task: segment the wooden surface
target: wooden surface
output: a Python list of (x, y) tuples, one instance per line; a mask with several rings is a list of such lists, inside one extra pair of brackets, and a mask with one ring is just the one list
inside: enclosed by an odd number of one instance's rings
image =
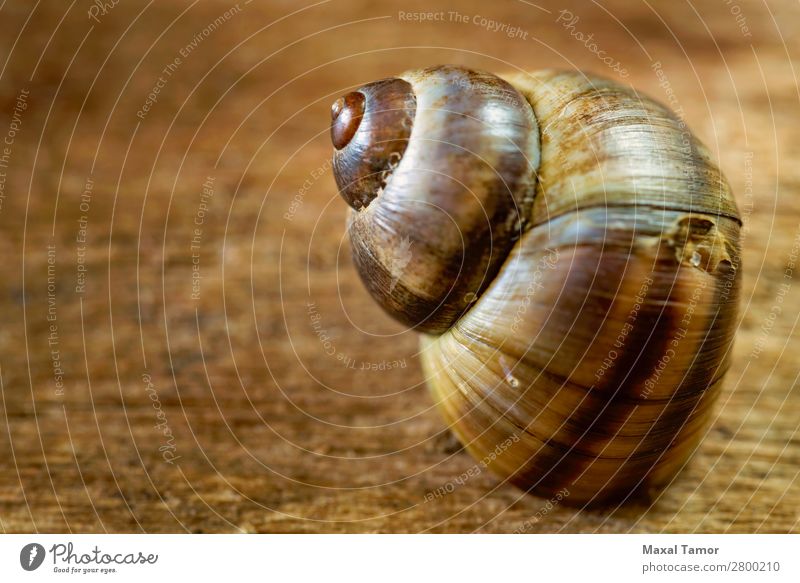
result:
[[(17, 127), (1, 179), (0, 252), (5, 268), (0, 289), (0, 527), (1, 531), (490, 532), (798, 532), (800, 447), (798, 371), (800, 284), (790, 270), (800, 247), (800, 138), (796, 57), (800, 48), (800, 7), (794, 2), (738, 2), (591, 3), (463, 2), (458, 3), (274, 2), (230, 3), (216, 1), (153, 3), (123, 1), (94, 22), (87, 13), (91, 3), (5, 1), (0, 10), (0, 140)], [(629, 82), (679, 111), (715, 155), (734, 188), (746, 226), (742, 315), (733, 361), (711, 430), (688, 466), (662, 495), (622, 508), (586, 511), (521, 494), (483, 471), (458, 484), (474, 463), (450, 442), (423, 383), (415, 336), (387, 318), (367, 295), (353, 269), (344, 232), (345, 207), (336, 194), (329, 167), (328, 110), (333, 99), (351, 87), (410, 68), (446, 61), (490, 70), (580, 68)], [(444, 11), (443, 22), (409, 23), (398, 12)], [(521, 27), (515, 38), (482, 26), (478, 16)], [(601, 62), (599, 50), (625, 68), (627, 77)], [(426, 502), (426, 495), (450, 484), (453, 491)], [(157, 100), (145, 113), (149, 93), (160, 84)], [(21, 91), (28, 91), (24, 112), (18, 104)], [(457, 11), (467, 22), (451, 20), (448, 11)]]

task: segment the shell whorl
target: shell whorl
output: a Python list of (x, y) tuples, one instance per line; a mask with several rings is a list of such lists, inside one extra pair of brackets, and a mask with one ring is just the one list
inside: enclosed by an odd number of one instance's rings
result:
[[(423, 332), (444, 333), (491, 282), (530, 218), (539, 161), (539, 135), (534, 114), (521, 94), (508, 83), (491, 74), (445, 66), (406, 73), (399, 79), (382, 80), (358, 90), (365, 96), (364, 117), (350, 143), (334, 153), (334, 167), (340, 192), (352, 207), (349, 230), (354, 259), (362, 279), (377, 301), (398, 320)], [(379, 122), (391, 118), (402, 121), (388, 126)], [(377, 125), (386, 130), (378, 136)]]
[[(566, 488), (570, 504), (593, 504), (626, 499), (635, 492), (647, 491), (670, 480), (699, 443), (710, 419), (709, 410), (719, 392), (735, 330), (740, 277), (739, 215), (728, 185), (706, 149), (676, 116), (659, 104), (613, 82), (576, 73), (543, 72), (508, 77), (499, 86), (513, 88), (514, 103), (524, 108), (525, 132), (479, 144), (492, 116), (483, 111), (478, 121), (448, 129), (465, 114), (461, 111), (420, 123), (420, 112), (432, 109), (423, 84), (431, 75), (463, 79), (477, 74), (449, 67), (403, 75), (416, 94), (417, 111), (406, 151), (384, 187), (366, 209), (353, 212), (350, 227), (356, 264), (371, 293), (397, 318), (434, 334), (422, 336), (424, 369), (440, 410), (468, 451), (500, 475), (524, 489), (548, 496)], [(455, 226), (475, 225), (459, 213), (459, 205), (488, 205), (485, 215), (515, 227), (462, 232), (468, 257), (480, 255), (487, 244), (500, 255), (477, 263), (482, 279), (454, 279), (449, 264), (438, 271), (425, 265), (446, 255), (424, 247), (414, 229), (421, 224), (425, 236), (438, 235), (444, 224), (410, 213), (429, 192), (439, 193), (439, 183), (427, 191), (422, 181), (449, 171), (463, 186), (435, 199), (459, 219)], [(401, 237), (411, 237), (422, 253), (408, 261), (400, 293), (386, 294), (390, 271), (384, 258)], [(484, 181), (491, 172), (461, 167), (479, 160), (501, 166), (513, 151), (525, 153), (528, 172), (513, 163), (515, 179)], [(425, 281), (434, 274), (451, 286), (445, 304), (425, 303)], [(446, 304), (461, 295), (466, 281), (474, 294), (469, 305)], [(475, 89), (462, 87), (458, 102), (474, 107)], [(521, 190), (491, 194), (490, 189), (513, 184)], [(464, 143), (481, 156), (462, 156)], [(493, 151), (512, 141), (516, 147)], [(385, 269), (376, 285), (374, 272)], [(386, 296), (399, 304), (387, 308)]]

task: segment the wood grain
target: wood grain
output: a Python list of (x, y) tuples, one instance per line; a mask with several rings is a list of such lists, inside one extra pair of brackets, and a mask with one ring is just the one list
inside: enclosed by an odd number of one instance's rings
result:
[[(460, 2), (457, 8), (442, 2), (369, 3), (350, 0), (313, 5), (309, 2), (123, 2), (92, 20), (87, 13), (91, 4), (6, 2), (0, 8), (0, 140), (13, 137), (0, 151), (0, 253), (6, 265), (0, 288), (0, 530), (7, 532), (475, 532), (798, 532), (800, 450), (798, 368), (800, 201), (797, 58), (800, 11), (796, 3), (719, 2), (653, 3)], [(390, 320), (369, 298), (351, 264), (344, 226), (346, 206), (338, 197), (330, 170), (329, 107), (335, 98), (366, 82), (435, 63), (453, 63), (491, 70), (582, 69), (629, 83), (672, 107), (709, 147), (733, 187), (745, 224), (742, 308), (733, 361), (707, 438), (675, 482), (658, 497), (621, 508), (586, 511), (526, 495), (486, 473), (452, 443), (424, 385), (416, 336)], [(442, 11), (441, 21), (412, 22), (405, 13)]]

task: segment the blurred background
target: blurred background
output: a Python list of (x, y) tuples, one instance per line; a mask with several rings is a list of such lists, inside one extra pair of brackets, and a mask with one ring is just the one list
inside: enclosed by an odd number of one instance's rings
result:
[[(797, 532), (800, 503), (799, 283), (796, 276), (800, 246), (800, 92), (795, 64), (800, 48), (800, 4), (784, 1), (601, 2), (421, 2), (206, 0), (161, 2), (137, 0), (43, 2), (3, 0), (0, 4), (0, 252), (5, 268), (0, 293), (0, 530), (7, 532), (515, 532)], [(334, 98), (360, 85), (407, 69), (450, 62), (497, 72), (551, 68), (586, 70), (634, 86), (677, 110), (712, 152), (733, 186), (745, 225), (743, 302), (734, 358), (711, 430), (691, 462), (669, 489), (649, 500), (613, 509), (582, 511), (526, 495), (484, 472), (455, 484), (475, 463), (449, 437), (424, 386), (415, 334), (389, 319), (368, 296), (351, 264), (345, 232), (346, 205), (339, 199), (330, 170), (329, 109)], [(448, 494), (426, 501), (426, 494), (453, 483)]]

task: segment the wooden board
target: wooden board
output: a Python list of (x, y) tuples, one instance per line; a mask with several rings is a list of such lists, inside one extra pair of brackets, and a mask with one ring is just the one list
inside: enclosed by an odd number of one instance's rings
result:
[[(458, 2), (365, 3), (227, 2), (120, 3), (103, 14), (84, 3), (5, 1), (0, 10), (0, 139), (11, 136), (1, 170), (0, 251), (5, 267), (0, 288), (0, 530), (7, 532), (423, 532), (797, 532), (800, 458), (798, 369), (800, 286), (791, 266), (800, 248), (800, 197), (797, 59), (800, 7), (793, 2), (602, 3)], [(329, 103), (348, 88), (410, 68), (446, 62), (498, 71), (575, 67), (628, 82), (674, 107), (712, 150), (734, 188), (746, 227), (742, 313), (734, 358), (711, 429), (690, 464), (661, 496), (621, 508), (585, 511), (523, 494), (481, 470), (460, 481), (475, 463), (453, 446), (424, 386), (415, 336), (387, 318), (367, 295), (350, 262), (344, 230), (345, 205), (338, 199), (328, 163)], [(408, 13), (440, 13), (439, 20), (414, 22)], [(449, 484), (453, 491), (426, 502), (426, 495)]]

